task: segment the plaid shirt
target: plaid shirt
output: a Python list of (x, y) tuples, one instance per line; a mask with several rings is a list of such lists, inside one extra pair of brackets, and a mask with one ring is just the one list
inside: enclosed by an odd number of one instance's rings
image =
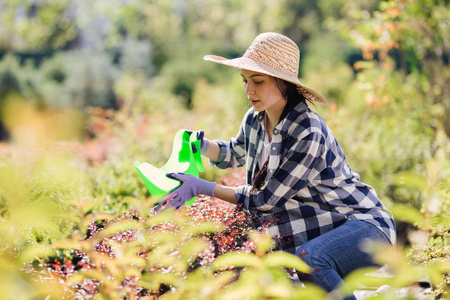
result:
[(265, 132), (264, 125), (264, 112), (255, 112), (252, 108), (246, 113), (237, 136), (228, 142), (216, 141), (220, 147), (220, 158), (211, 164), (220, 168), (238, 167), (246, 165), (247, 173), (247, 185), (238, 187), (236, 193), (237, 203), (258, 217), (260, 222), (270, 222), (269, 231), (275, 238), (280, 249), (293, 253), (304, 243), (341, 225), (348, 220), (363, 220), (373, 224), (383, 231), (394, 245), (396, 240), (395, 225), (390, 211), (381, 203), (372, 187), (359, 181), (359, 175), (351, 171), (344, 154), (332, 133), (323, 120), (304, 103), (300, 103), (274, 128), (269, 157), (268, 172), (262, 187), (257, 190), (252, 190), (252, 184), (259, 167), (257, 162), (263, 146)]

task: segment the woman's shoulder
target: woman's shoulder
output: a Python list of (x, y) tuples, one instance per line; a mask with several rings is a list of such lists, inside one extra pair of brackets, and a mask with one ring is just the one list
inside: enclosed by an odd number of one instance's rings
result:
[(323, 119), (314, 111), (307, 107), (307, 108), (297, 112), (293, 114), (288, 115), (284, 128), (288, 131), (307, 131), (318, 132), (318, 133), (322, 132), (326, 133), (329, 129)]
[(308, 109), (304, 115), (305, 115), (304, 120), (300, 121), (307, 123), (309, 127), (317, 129), (321, 131), (328, 131), (329, 129), (322, 117), (316, 112), (308, 108)]
[(298, 141), (306, 139), (311, 140), (321, 141), (321, 144), (326, 147), (330, 147), (336, 143), (335, 137), (322, 118), (314, 111), (308, 108), (309, 109), (305, 110), (289, 123), (285, 129), (285, 136), (293, 141)]

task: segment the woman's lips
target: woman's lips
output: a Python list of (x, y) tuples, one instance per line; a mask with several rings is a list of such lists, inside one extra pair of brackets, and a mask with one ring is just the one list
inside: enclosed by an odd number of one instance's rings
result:
[(249, 99), (252, 105), (254, 105), (258, 103), (260, 101), (258, 100)]

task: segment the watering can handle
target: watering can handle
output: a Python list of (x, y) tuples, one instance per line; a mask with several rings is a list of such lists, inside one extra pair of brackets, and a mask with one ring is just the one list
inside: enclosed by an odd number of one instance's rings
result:
[[(195, 131), (191, 133), (190, 140), (191, 148), (191, 152), (193, 156), (198, 172), (204, 172), (200, 149), (201, 147), (201, 140), (198, 139), (196, 130)], [(193, 150), (192, 144), (193, 145), (195, 145), (195, 148), (198, 149), (195, 153)]]

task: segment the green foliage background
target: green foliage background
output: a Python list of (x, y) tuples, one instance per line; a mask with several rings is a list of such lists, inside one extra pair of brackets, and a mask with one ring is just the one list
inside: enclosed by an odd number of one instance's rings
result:
[[(241, 83), (239, 71), (202, 61), (206, 53), (234, 57), (240, 56), (257, 34), (267, 31), (280, 32), (292, 38), (301, 49), (300, 79), (306, 84), (320, 91), (328, 100), (329, 106), (314, 106), (331, 128), (344, 150), (353, 170), (360, 174), (363, 181), (375, 187), (381, 199), (394, 213), (399, 228), (400, 246), (406, 245), (404, 253), (407, 263), (428, 265), (449, 258), (450, 152), (450, 13), (448, 0), (395, 0), (241, 1), (186, 0), (124, 1), (101, 0), (27, 1), (4, 0), (0, 4), (0, 136), (4, 139), (0, 146), (0, 230), (2, 270), (9, 273), (11, 292), (5, 288), (5, 297), (18, 292), (33, 295), (41, 292), (21, 270), (19, 255), (29, 247), (48, 245), (73, 234), (77, 222), (60, 216), (73, 208), (73, 199), (93, 203), (88, 213), (120, 214), (133, 208), (148, 195), (133, 167), (135, 159), (162, 166), (170, 154), (172, 137), (181, 128), (204, 131), (209, 139), (228, 139), (237, 132), (242, 116), (249, 107)], [(203, 175), (206, 179), (217, 180), (228, 173), (208, 167)], [(444, 297), (448, 291), (448, 274), (436, 290), (435, 297)], [(448, 264), (437, 265), (440, 273), (448, 272)], [(19, 289), (23, 282), (30, 289)]]

